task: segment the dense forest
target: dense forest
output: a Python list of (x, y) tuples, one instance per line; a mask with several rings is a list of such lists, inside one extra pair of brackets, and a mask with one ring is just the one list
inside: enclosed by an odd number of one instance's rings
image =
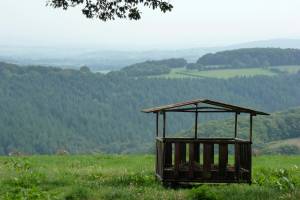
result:
[[(130, 152), (147, 152), (152, 148), (154, 135), (154, 117), (150, 114), (144, 114), (139, 111), (145, 108), (173, 102), (204, 97), (256, 108), (270, 112), (282, 110), (300, 105), (300, 74), (290, 75), (283, 75), (271, 77), (258, 76), (250, 78), (234, 78), (226, 80), (216, 79), (163, 79), (135, 78), (128, 76), (121, 76), (117, 73), (109, 73), (105, 75), (98, 73), (91, 73), (86, 67), (79, 70), (75, 70), (45, 67), (22, 67), (4, 63), (0, 63), (0, 154), (7, 154), (13, 151), (19, 151), (27, 153), (54, 153), (61, 149), (74, 153), (95, 152), (125, 153)], [(179, 116), (175, 115), (168, 117), (167, 133), (175, 133), (192, 128), (193, 123), (192, 116)], [(209, 116), (205, 118), (201, 115), (200, 123), (214, 118)], [(270, 140), (279, 138), (271, 136)], [(175, 123), (175, 119), (180, 120)]]
[(224, 51), (215, 53), (214, 54), (210, 53), (203, 56), (198, 59), (196, 63), (189, 64), (187, 67), (191, 69), (196, 69), (203, 70), (219, 68), (240, 68), (263, 67), (273, 66), (290, 65), (300, 65), (300, 49), (291, 49), (269, 48), (244, 48), (246, 49), (241, 49)]

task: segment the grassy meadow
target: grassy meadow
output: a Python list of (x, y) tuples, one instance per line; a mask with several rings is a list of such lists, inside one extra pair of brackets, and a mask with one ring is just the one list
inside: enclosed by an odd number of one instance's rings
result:
[(271, 76), (278, 75), (279, 72), (292, 74), (296, 73), (300, 70), (300, 66), (278, 66), (274, 67), (262, 68), (257, 68), (225, 69), (205, 70), (201, 71), (197, 70), (191, 70), (184, 68), (175, 68), (171, 70), (169, 74), (167, 74), (156, 76), (149, 76), (152, 78), (167, 78), (171, 79), (182, 78), (212, 78), (227, 79), (237, 77), (249, 77), (261, 75), (267, 76)]
[(14, 157), (0, 157), (0, 199), (9, 200), (34, 200), (47, 199), (68, 200), (125, 199), (237, 199), (300, 199), (300, 156), (262, 156), (254, 157), (253, 164), (253, 185), (242, 184), (197, 185), (195, 188), (176, 189), (166, 188), (154, 179), (154, 156), (150, 155), (109, 155), (67, 156), (36, 156)]

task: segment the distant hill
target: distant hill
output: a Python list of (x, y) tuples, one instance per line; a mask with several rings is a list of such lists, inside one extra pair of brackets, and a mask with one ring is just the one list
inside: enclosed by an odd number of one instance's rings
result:
[[(23, 67), (4, 63), (0, 63), (0, 154), (7, 154), (13, 151), (18, 151), (26, 153), (54, 153), (59, 150), (66, 150), (71, 153), (101, 152), (118, 153), (148, 152), (153, 145), (154, 133), (154, 119), (152, 115), (143, 114), (139, 111), (144, 108), (186, 100), (204, 97), (256, 108), (271, 112), (286, 109), (300, 105), (300, 74), (286, 75), (286, 74), (270, 77), (259, 76), (248, 78), (234, 78), (226, 80), (218, 79), (155, 79), (125, 76), (121, 76), (117, 73), (112, 72), (105, 75), (100, 73), (92, 73), (85, 67), (78, 70), (31, 66)], [(270, 119), (265, 122), (271, 124), (266, 127), (277, 127), (261, 134), (255, 134), (255, 142), (268, 142), (273, 140), (296, 137), (298, 133), (291, 130), (298, 127), (298, 118), (296, 114), (294, 118), (291, 114), (281, 122), (281, 117), (276, 118), (279, 122)], [(193, 120), (193, 115), (169, 115), (167, 129), (168, 135), (189, 129)], [(215, 116), (201, 116), (201, 124), (210, 119), (217, 119)], [(228, 130), (225, 125), (218, 130), (231, 134), (228, 124)], [(225, 118), (222, 114), (218, 119)]]
[(258, 47), (263, 48), (267, 47), (280, 48), (300, 48), (300, 39), (276, 39), (272, 40), (256, 41), (251, 42), (231, 45), (211, 47), (200, 47), (196, 43), (194, 48), (161, 50), (163, 49), (135, 50), (122, 50), (118, 49), (110, 50), (106, 50), (101, 47), (94, 46), (88, 47), (47, 47), (43, 46), (39, 47), (31, 46), (0, 46), (0, 61), (15, 63), (22, 65), (33, 65), (56, 66), (67, 68), (78, 68), (84, 65), (88, 66), (95, 71), (106, 69), (119, 69), (123, 67), (148, 60), (157, 60), (173, 58), (183, 58), (190, 62), (195, 62), (200, 57), (208, 53), (213, 53), (221, 51), (244, 48), (256, 48)]
[[(154, 76), (165, 75), (165, 77), (177, 77), (176, 73), (184, 76), (185, 77), (202, 77), (197, 71), (228, 69), (233, 69), (258, 68), (262, 68), (272, 74), (282, 73), (282, 69), (285, 67), (296, 66), (300, 66), (300, 50), (298, 49), (265, 48), (246, 48), (244, 49), (238, 49), (206, 54), (199, 58), (196, 63), (188, 63), (184, 58), (176, 58), (161, 60), (149, 61), (138, 63), (124, 67), (121, 71), (130, 76)], [(174, 68), (183, 68), (175, 71)], [(273, 68), (280, 66), (280, 69)], [(195, 71), (188, 71), (193, 70)]]
[(243, 68), (266, 67), (272, 66), (295, 65), (300, 65), (300, 50), (296, 49), (291, 49), (269, 48), (247, 48), (243, 49), (239, 49), (218, 52), (213, 54), (207, 54), (199, 58), (196, 63), (188, 65), (188, 68), (195, 69), (203, 70), (208, 69), (214, 69), (219, 68), (217, 69), (232, 68)]

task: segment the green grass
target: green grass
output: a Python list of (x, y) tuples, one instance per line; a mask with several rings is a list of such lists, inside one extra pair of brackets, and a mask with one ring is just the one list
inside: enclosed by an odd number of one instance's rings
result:
[(165, 188), (158, 182), (154, 179), (154, 156), (150, 155), (92, 155), (88, 156), (40, 156), (18, 157), (0, 157), (0, 199), (31, 199), (29, 200), (42, 199), (72, 200), (76, 199), (85, 200), (109, 199), (195, 199), (206, 196), (210, 198), (227, 199), (299, 199), (300, 195), (300, 172), (298, 167), (300, 167), (300, 156), (264, 156), (254, 157), (253, 162), (253, 178), (254, 184), (250, 185), (245, 184), (217, 185), (209, 185), (193, 189), (171, 189)]
[[(150, 78), (166, 78), (170, 79), (183, 78), (213, 78), (226, 79), (236, 77), (250, 77), (259, 75), (270, 76), (278, 75), (279, 73), (277, 72), (283, 72), (291, 74), (296, 73), (300, 70), (300, 66), (275, 66), (277, 67), (261, 68), (257, 68), (235, 69), (219, 69), (202, 71), (194, 70), (190, 70), (183, 68), (178, 68), (172, 69), (170, 73), (168, 74), (161, 75), (157, 76), (150, 76)], [(277, 70), (279, 71), (273, 71), (275, 70), (273, 69)]]
[(271, 67), (271, 68), (280, 70), (280, 71), (289, 73), (290, 74), (294, 74), (300, 71), (300, 66), (278, 66), (274, 67)]

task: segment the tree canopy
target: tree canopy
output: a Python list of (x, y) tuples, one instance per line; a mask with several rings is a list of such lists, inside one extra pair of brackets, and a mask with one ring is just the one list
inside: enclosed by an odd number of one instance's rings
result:
[(128, 18), (134, 20), (139, 20), (141, 17), (140, 7), (142, 6), (152, 8), (153, 10), (158, 9), (163, 12), (171, 11), (173, 7), (171, 4), (166, 1), (162, 0), (47, 0), (47, 5), (51, 6), (55, 8), (62, 8), (66, 10), (71, 7), (83, 6), (82, 11), (83, 15), (84, 15), (88, 18), (97, 18), (103, 21), (112, 20), (119, 18)]
[[(144, 108), (203, 97), (254, 108), (268, 112), (277, 111), (300, 105), (300, 73), (291, 75), (283, 74), (271, 77), (261, 76), (226, 79), (170, 79), (126, 76), (115, 71), (107, 74), (95, 73), (90, 72), (87, 67), (83, 67), (79, 70), (32, 66), (25, 67), (0, 62), (0, 155), (16, 151), (28, 153), (54, 153), (59, 150), (64, 149), (71, 153), (105, 152), (110, 153), (137, 153), (148, 152), (152, 149), (155, 127), (154, 116), (143, 114), (140, 110)], [(294, 116), (286, 116), (280, 115), (276, 120), (262, 121), (254, 119), (255, 126), (253, 134), (254, 144), (258, 145), (275, 140), (299, 137), (300, 108)], [(202, 115), (199, 119), (199, 136), (222, 136), (233, 135), (233, 115), (229, 113), (225, 115)], [(172, 135), (190, 129), (194, 124), (194, 116), (190, 113), (182, 114), (175, 113), (168, 115), (167, 135)], [(207, 120), (230, 117), (230, 124), (219, 127), (217, 121), (207, 128), (204, 124)], [(239, 135), (247, 134), (249, 125), (248, 117), (242, 120), (242, 115), (239, 119)], [(293, 114), (289, 110), (286, 114)]]

